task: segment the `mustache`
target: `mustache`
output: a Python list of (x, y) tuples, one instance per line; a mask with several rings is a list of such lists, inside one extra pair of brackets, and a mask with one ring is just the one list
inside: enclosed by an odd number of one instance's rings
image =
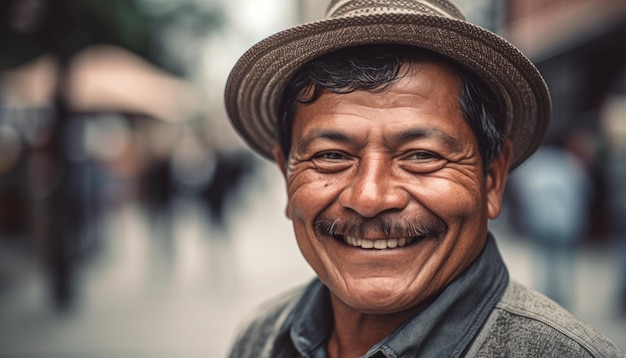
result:
[(314, 230), (318, 236), (328, 235), (332, 236), (339, 235), (358, 237), (364, 237), (368, 234), (377, 236), (384, 235), (385, 238), (400, 237), (426, 237), (441, 238), (447, 230), (447, 226), (443, 220), (433, 216), (425, 218), (395, 219), (387, 217), (376, 217), (371, 219), (355, 218), (347, 218), (333, 217), (322, 215), (314, 222)]

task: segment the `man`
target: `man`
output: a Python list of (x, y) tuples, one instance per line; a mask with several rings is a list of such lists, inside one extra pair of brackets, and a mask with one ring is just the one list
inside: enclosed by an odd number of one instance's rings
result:
[(255, 45), (235, 65), (226, 87), (226, 106), (233, 125), (253, 149), (276, 162), (286, 178), (288, 197), (287, 216), (292, 220), (296, 239), (303, 254), (318, 276), (312, 283), (269, 302), (244, 328), (231, 351), (231, 357), (409, 357), (504, 356), (622, 357), (617, 347), (545, 297), (510, 280), (492, 236), (488, 233), (487, 221), (498, 216), (507, 175), (539, 147), (550, 118), (550, 98), (542, 78), (534, 66), (511, 45), (499, 37), (464, 21), (459, 11), (447, 1), (335, 0), (330, 3), (327, 19), (283, 31)]

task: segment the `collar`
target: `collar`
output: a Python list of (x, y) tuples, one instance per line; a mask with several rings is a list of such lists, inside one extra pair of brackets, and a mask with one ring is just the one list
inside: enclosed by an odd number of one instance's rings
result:
[[(508, 282), (508, 272), (491, 234), (489, 234), (485, 247), (477, 259), (455, 280), (445, 288), (433, 303), (407, 321), (392, 334), (371, 348), (363, 357), (384, 357), (391, 358), (416, 356), (441, 357), (457, 357), (463, 353), (503, 294)], [(328, 289), (316, 278), (305, 290), (300, 300), (292, 312), (289, 333), (294, 348), (305, 358), (327, 358), (326, 342), (331, 332), (333, 323)]]

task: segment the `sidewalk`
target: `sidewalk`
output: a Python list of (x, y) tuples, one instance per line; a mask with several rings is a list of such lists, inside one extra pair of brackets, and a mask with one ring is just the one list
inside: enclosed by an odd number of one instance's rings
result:
[[(314, 275), (297, 249), (290, 224), (283, 216), (285, 202), (284, 185), (276, 169), (266, 164), (267, 168), (242, 196), (251, 198), (244, 207), (236, 207), (232, 220), (235, 224), (227, 235), (217, 234), (206, 224), (196, 202), (183, 200), (178, 203), (171, 236), (151, 232), (143, 211), (131, 205), (107, 218), (99, 255), (84, 264), (78, 277), (79, 293), (76, 309), (61, 315), (50, 310), (45, 294), (46, 284), (37, 263), (16, 253), (2, 252), (0, 260), (11, 257), (11, 262), (5, 261), (0, 267), (11, 267), (19, 278), (0, 291), (0, 357), (56, 358), (101, 357), (137, 358), (144, 357), (225, 357), (238, 324), (252, 308), (272, 295), (307, 281)], [(617, 256), (609, 247), (595, 247), (579, 253), (577, 297), (574, 312), (626, 349), (626, 320), (617, 316), (612, 300), (616, 278)], [(532, 252), (524, 241), (509, 234), (496, 222), (493, 228), (512, 277), (523, 283), (531, 285)]]

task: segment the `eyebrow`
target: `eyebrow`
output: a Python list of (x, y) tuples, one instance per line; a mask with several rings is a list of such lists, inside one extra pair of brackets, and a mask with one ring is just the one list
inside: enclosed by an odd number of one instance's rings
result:
[[(442, 141), (447, 147), (454, 151), (461, 151), (464, 145), (457, 139), (447, 133), (436, 128), (419, 128), (417, 129), (412, 129), (393, 134), (389, 140), (385, 140), (388, 147), (392, 147), (392, 143), (405, 143), (426, 138), (435, 138)], [(335, 142), (351, 144), (356, 143), (356, 139), (341, 131), (325, 129), (317, 129), (312, 131), (302, 138), (297, 145), (297, 152), (302, 153), (308, 151), (311, 144), (317, 140), (323, 139)]]
[(455, 151), (459, 151), (463, 149), (463, 144), (459, 140), (448, 134), (436, 128), (420, 128), (400, 132), (393, 135), (390, 137), (392, 143), (404, 143), (416, 140), (427, 138), (435, 138), (441, 140), (446, 146)]
[(334, 130), (322, 129), (317, 129), (312, 131), (302, 138), (298, 143), (296, 148), (298, 153), (302, 153), (307, 151), (310, 146), (314, 141), (322, 139), (329, 140), (334, 142), (349, 143), (354, 143), (355, 139), (350, 137), (346, 133)]

